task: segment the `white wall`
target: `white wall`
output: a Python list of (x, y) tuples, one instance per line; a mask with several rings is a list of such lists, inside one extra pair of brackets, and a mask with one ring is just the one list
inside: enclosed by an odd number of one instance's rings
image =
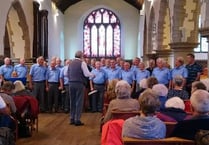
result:
[(121, 22), (121, 50), (122, 56), (126, 59), (131, 59), (136, 56), (141, 56), (141, 54), (137, 54), (138, 50), (137, 49), (138, 45), (139, 19), (139, 14), (138, 10), (122, 0), (86, 0), (78, 3), (70, 7), (65, 11), (64, 20), (65, 20), (64, 25), (65, 50), (65, 58), (74, 58), (74, 55), (77, 50), (82, 50), (83, 48), (83, 32), (82, 34), (83, 26), (83, 22), (85, 18), (91, 11), (100, 7), (104, 7), (113, 11), (119, 18)]
[(63, 61), (64, 57), (64, 40), (63, 36), (64, 24), (64, 15), (57, 9), (53, 9), (51, 4), (51, 0), (45, 0), (41, 2), (41, 9), (45, 9), (48, 10), (48, 51), (49, 59), (53, 57), (53, 56), (60, 57)]

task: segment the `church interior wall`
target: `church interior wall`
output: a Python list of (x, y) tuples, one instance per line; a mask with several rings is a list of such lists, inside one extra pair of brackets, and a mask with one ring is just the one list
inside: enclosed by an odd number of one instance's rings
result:
[(121, 0), (114, 1), (110, 0), (102, 0), (98, 1), (90, 0), (87, 0), (79, 2), (78, 3), (68, 8), (65, 13), (64, 17), (65, 21), (64, 22), (65, 28), (64, 32), (65, 44), (65, 57), (73, 58), (76, 50), (82, 50), (82, 46), (83, 44), (82, 39), (83, 35), (82, 31), (83, 27), (83, 22), (85, 18), (91, 11), (100, 7), (104, 7), (109, 9), (113, 11), (119, 18), (121, 21), (121, 35), (122, 33), (121, 40), (121, 56), (125, 58), (126, 59), (131, 59), (134, 57), (139, 56), (142, 54), (137, 54), (138, 44), (139, 19), (140, 15), (139, 11), (125, 2)]

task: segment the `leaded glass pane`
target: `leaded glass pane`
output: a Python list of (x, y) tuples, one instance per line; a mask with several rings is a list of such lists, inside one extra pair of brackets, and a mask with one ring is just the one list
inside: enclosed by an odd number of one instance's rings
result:
[(105, 56), (105, 30), (104, 25), (101, 25), (99, 29), (99, 56)]
[(108, 57), (112, 57), (113, 47), (113, 29), (111, 25), (108, 25), (107, 30), (107, 37), (106, 35), (107, 41), (106, 49), (107, 55)]
[(84, 31), (83, 35), (84, 42), (84, 46), (83, 51), (84, 49), (84, 54), (88, 57), (115, 57), (120, 56), (120, 39), (121, 35), (120, 26), (120, 22), (117, 16), (111, 11), (107, 9), (101, 8), (91, 12), (88, 16), (84, 21)]
[(97, 27), (94, 25), (91, 30), (91, 47), (92, 45), (91, 50), (91, 55), (92, 57), (96, 57), (97, 55)]

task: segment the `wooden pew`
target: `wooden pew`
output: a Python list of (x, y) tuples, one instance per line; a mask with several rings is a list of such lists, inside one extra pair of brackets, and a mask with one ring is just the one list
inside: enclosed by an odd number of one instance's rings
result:
[(139, 111), (120, 111), (116, 110), (118, 111), (112, 111), (112, 119), (124, 119), (125, 120), (131, 117), (133, 117), (137, 115), (140, 115)]
[(166, 137), (169, 137), (173, 131), (175, 127), (175, 125), (178, 123), (176, 122), (164, 122), (166, 126)]
[(123, 144), (126, 145), (195, 145), (195, 142), (191, 140), (184, 139), (175, 137), (173, 137), (162, 139), (158, 139), (150, 140), (140, 139), (125, 137), (123, 137), (122, 140), (123, 140)]

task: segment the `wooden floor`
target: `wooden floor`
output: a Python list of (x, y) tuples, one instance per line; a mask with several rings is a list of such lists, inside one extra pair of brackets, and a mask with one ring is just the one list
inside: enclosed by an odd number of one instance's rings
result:
[(79, 126), (69, 125), (69, 115), (67, 114), (61, 113), (49, 114), (45, 113), (43, 114), (39, 114), (39, 128), (38, 133), (34, 132), (33, 136), (29, 138), (19, 139), (17, 141), (17, 145), (100, 145), (100, 139), (101, 135), (99, 131), (99, 125), (101, 114), (99, 113), (84, 113), (83, 112), (81, 120), (86, 124), (83, 126)]

